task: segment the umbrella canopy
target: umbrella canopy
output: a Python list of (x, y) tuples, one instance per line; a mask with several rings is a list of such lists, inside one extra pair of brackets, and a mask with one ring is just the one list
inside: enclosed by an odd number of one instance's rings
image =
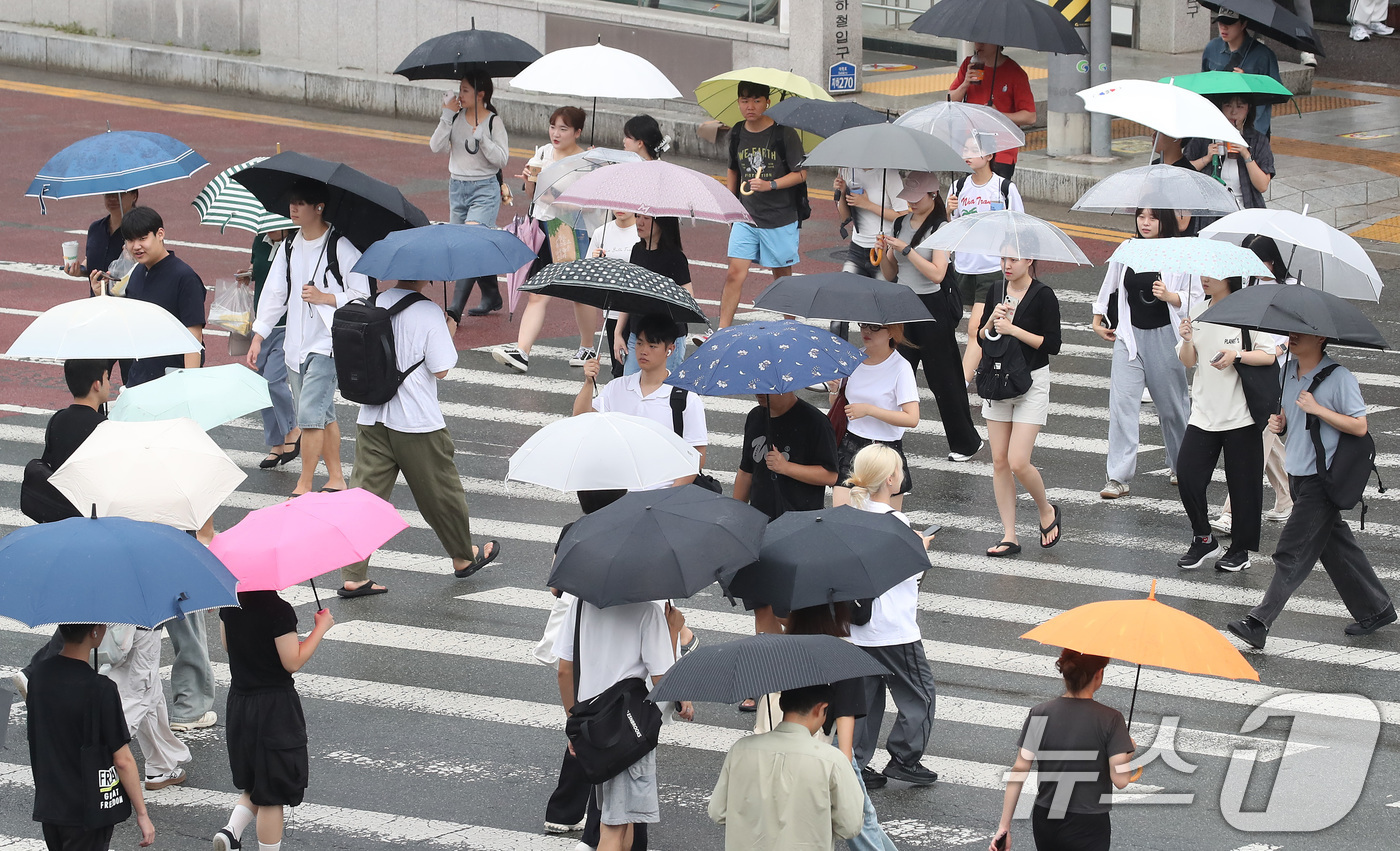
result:
[(848, 167), (874, 169), (897, 169), (928, 172), (970, 172), (962, 154), (928, 133), (905, 126), (890, 124), (876, 124), (842, 130), (825, 140), (809, 153), (803, 162), (802, 167), (821, 166)]
[(315, 181), (327, 186), (327, 198), (324, 219), (362, 251), (391, 232), (429, 224), (425, 214), (407, 200), (397, 188), (342, 163), (327, 161), (289, 150), (234, 173), (233, 179), (248, 189), (267, 210), (279, 215), (288, 215), (287, 191), (300, 182)]
[(470, 29), (454, 32), (432, 38), (415, 47), (395, 70), (395, 74), (411, 80), (439, 79), (446, 80), (461, 80), (468, 72), (483, 72), (492, 77), (513, 77), (541, 57), (541, 53), (527, 42), (507, 33), (476, 29), (473, 16)]
[(539, 293), (601, 308), (639, 314), (663, 314), (678, 322), (706, 322), (706, 318), (693, 297), (670, 278), (625, 261), (609, 258), (585, 258), (571, 262), (550, 264), (530, 278), (520, 291)]
[(514, 234), (482, 225), (433, 224), (394, 232), (368, 247), (351, 271), (381, 280), (454, 280), (513, 272), (535, 261), (535, 253)]
[(781, 125), (794, 128), (819, 138), (825, 138), (848, 128), (887, 122), (886, 114), (872, 109), (854, 101), (834, 102), (803, 97), (789, 97), (767, 108), (765, 114)]
[(846, 272), (780, 276), (753, 301), (756, 308), (799, 317), (884, 325), (908, 322), (935, 321), (927, 308), (910, 287)]
[(560, 542), (548, 585), (566, 591), (600, 608), (631, 603), (688, 597), (712, 583), (727, 584), (736, 571), (757, 559), (768, 517), (756, 508), (694, 485), (631, 493), (575, 522)]
[(943, 101), (910, 110), (895, 120), (894, 124), (931, 134), (960, 154), (971, 144), (985, 155), (1021, 147), (1025, 144), (1024, 131), (1002, 113), (989, 106), (959, 102)]
[(1133, 215), (1141, 208), (1183, 211), (1192, 215), (1213, 216), (1235, 212), (1239, 207), (1238, 203), (1222, 183), (1203, 173), (1167, 164), (1155, 164), (1120, 171), (1102, 179), (1087, 191), (1071, 208), (1077, 211)]
[(996, 257), (1010, 257), (1092, 265), (1073, 240), (1056, 226), (1029, 214), (1012, 210), (1002, 210), (961, 217), (940, 227), (922, 247), (951, 251), (956, 250)]
[[(536, 179), (534, 199), (535, 203), (554, 204), (562, 194), (584, 175), (604, 167), (620, 163), (634, 163), (643, 161), (640, 155), (625, 150), (605, 148), (590, 148), (584, 151), (553, 162), (543, 168)], [(577, 230), (581, 229), (589, 233), (612, 217), (608, 213), (590, 210), (567, 210), (556, 210), (561, 219)]]
[(232, 179), (232, 175), (267, 158), (259, 157), (226, 169), (218, 174), (201, 190), (192, 203), (200, 217), (200, 224), (219, 227), (222, 233), (229, 226), (259, 234), (277, 230), (296, 229), (296, 225), (289, 218), (269, 212), (258, 199), (241, 184)]
[(649, 419), (615, 412), (589, 412), (578, 416), (564, 418), (539, 429), (510, 458), (507, 479), (532, 483), (566, 492), (586, 490), (642, 490), (696, 474), (699, 469), (700, 454), (671, 430)]
[(930, 563), (923, 542), (911, 528), (892, 513), (869, 512), (847, 505), (814, 511), (788, 511), (769, 524), (757, 562), (738, 571), (725, 590), (732, 596), (771, 606), (780, 613), (829, 603), (874, 598), (927, 569)]
[(193, 537), (168, 526), (116, 517), (76, 518), (19, 529), (0, 540), (0, 615), (34, 626), (56, 623), (120, 623), (152, 628), (195, 611), (238, 604), (235, 592), (236, 580), (226, 567)]
[(864, 354), (852, 344), (824, 329), (789, 320), (732, 326), (715, 331), (706, 342), (682, 362), (667, 383), (704, 395), (779, 394), (821, 382), (849, 376), (864, 359)]
[(594, 170), (573, 181), (554, 201), (555, 206), (626, 211), (654, 217), (667, 216), (680, 217), (725, 223), (752, 222), (752, 218), (735, 195), (713, 177), (685, 167), (662, 161), (637, 161)]
[(36, 317), (12, 344), (7, 352), (9, 356), (22, 358), (95, 359), (142, 358), (198, 352), (204, 347), (167, 309), (148, 302), (103, 295), (59, 304)]
[[(546, 237), (542, 229), (537, 224), (535, 220), (527, 216), (517, 215), (502, 229), (507, 232), (513, 234), (533, 252), (537, 254)], [(507, 307), (511, 320), (519, 300), (521, 286), (528, 280), (530, 268), (534, 265), (532, 260), (530, 265), (523, 266), (507, 274), (506, 279), (506, 297)]]
[(648, 698), (655, 703), (684, 700), (733, 704), (757, 695), (863, 677), (884, 675), (889, 672), (866, 652), (842, 639), (826, 635), (784, 635), (760, 634), (733, 641), (701, 647), (678, 660), (655, 687)]
[(1183, 88), (1208, 97), (1213, 96), (1242, 95), (1252, 104), (1277, 104), (1293, 100), (1293, 93), (1279, 81), (1266, 75), (1224, 71), (1207, 71), (1199, 73), (1161, 78), (1159, 82)]
[(1240, 133), (1211, 101), (1200, 95), (1181, 87), (1144, 80), (1125, 79), (1115, 81), (1078, 92), (1088, 111), (1111, 115), (1137, 122), (1163, 134), (1177, 139), (1198, 138), (1228, 142), (1247, 147)]
[(188, 177), (209, 163), (184, 143), (164, 134), (142, 131), (108, 131), (79, 141), (62, 150), (41, 167), (25, 195), (40, 198), (42, 207), (44, 198), (69, 198), (123, 192)]
[(822, 87), (795, 73), (767, 67), (749, 67), (723, 73), (701, 82), (695, 90), (695, 96), (700, 106), (713, 118), (732, 128), (745, 121), (738, 107), (737, 87), (740, 82), (750, 82), (769, 86), (772, 91), (771, 103), (795, 97), (819, 101), (834, 102), (834, 98)]
[[(1295, 14), (1272, 0), (1229, 0), (1228, 8), (1249, 19), (1248, 29), (1255, 34), (1261, 34), (1302, 51), (1325, 55), (1321, 41), (1312, 27), (1305, 25)], [(1214, 11), (1218, 11), (1222, 4), (1213, 0), (1204, 0), (1201, 4)]]
[(641, 56), (600, 44), (554, 50), (544, 55), (514, 76), (510, 83), (512, 89), (586, 98), (642, 99), (668, 99), (681, 97), (681, 93), (661, 71)]
[(913, 21), (909, 30), (938, 36), (1062, 54), (1087, 54), (1088, 50), (1066, 17), (1054, 8), (1037, 0), (942, 0)]
[(354, 488), (339, 492), (311, 492), (248, 513), (238, 524), (216, 535), (208, 548), (237, 579), (239, 591), (280, 590), (365, 559), (408, 525), (390, 503), (362, 489)]
[[(1240, 242), (1249, 235), (1256, 234), (1272, 238), (1278, 246), (1289, 272), (1304, 284), (1344, 298), (1378, 301), (1384, 283), (1369, 256), (1354, 238), (1315, 218), (1284, 209), (1244, 209), (1230, 214), (1201, 230), (1200, 237)], [(1280, 281), (1286, 277), (1282, 270), (1277, 270)]]
[(191, 370), (183, 369), (172, 371), (154, 380), (124, 390), (111, 408), (110, 419), (121, 422), (142, 422), (186, 418), (194, 420), (205, 431), (242, 416), (272, 406), (267, 382), (262, 376), (239, 363)]
[(1247, 278), (1270, 275), (1268, 267), (1251, 251), (1224, 241), (1179, 237), (1154, 239), (1129, 239), (1119, 245), (1109, 259), (1137, 270), (1153, 270), (1162, 274), (1174, 273), (1205, 276), (1221, 279), (1238, 276)]
[(1234, 327), (1256, 329), (1284, 335), (1298, 333), (1324, 336), (1330, 341), (1338, 344), (1380, 349), (1388, 348), (1386, 341), (1372, 323), (1356, 307), (1339, 297), (1310, 287), (1273, 285), (1247, 287), (1198, 316), (1199, 321)]
[(223, 501), (247, 476), (191, 418), (151, 422), (103, 421), (48, 481), (82, 511), (93, 505), (97, 515), (155, 522), (187, 530), (200, 528)]

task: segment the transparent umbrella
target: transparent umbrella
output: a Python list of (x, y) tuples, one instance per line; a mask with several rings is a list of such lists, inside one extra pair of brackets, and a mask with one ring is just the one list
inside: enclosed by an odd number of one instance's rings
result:
[[(606, 148), (592, 148), (556, 161), (544, 167), (536, 179), (534, 203), (553, 206), (560, 196), (582, 176), (600, 168), (617, 163), (642, 161), (641, 156), (628, 151)], [(611, 218), (609, 211), (595, 210), (584, 210), (576, 207), (571, 209), (555, 208), (555, 214), (576, 230), (585, 230), (590, 233)]]
[(895, 120), (894, 124), (929, 133), (947, 144), (957, 152), (963, 152), (970, 143), (985, 155), (1021, 147), (1025, 144), (1024, 132), (1000, 112), (988, 106), (947, 101), (939, 102), (909, 110)]
[(924, 244), (926, 248), (959, 251), (996, 257), (1043, 260), (1088, 265), (1092, 264), (1071, 238), (1054, 225), (1027, 213), (1010, 210), (1002, 210), (961, 217), (939, 228)]
[(1091, 187), (1071, 208), (1076, 211), (1133, 215), (1140, 208), (1173, 210), (1194, 215), (1221, 215), (1235, 212), (1239, 207), (1236, 200), (1220, 182), (1203, 173), (1166, 164), (1158, 164), (1128, 169), (1108, 176)]

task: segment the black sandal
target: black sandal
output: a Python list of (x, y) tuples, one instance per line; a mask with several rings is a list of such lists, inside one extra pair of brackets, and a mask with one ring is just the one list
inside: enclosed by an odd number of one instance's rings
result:
[[(1060, 528), (1060, 507), (1054, 504), (1054, 521), (1047, 527), (1040, 528), (1041, 542), (1042, 548), (1049, 548), (1055, 546), (1058, 542), (1061, 536), (1058, 531)], [(1045, 537), (1053, 532), (1056, 533), (1055, 538), (1049, 543), (1045, 543)]]
[(338, 596), (348, 599), (375, 595), (387, 593), (387, 587), (377, 584), (371, 580), (368, 581), (354, 589), (348, 589), (343, 586), (336, 591)]
[[(495, 560), (499, 554), (501, 548), (499, 542), (491, 539), (485, 546), (479, 548), (476, 556), (467, 567), (460, 570), (454, 569), (454, 576), (458, 578), (468, 578)], [(487, 556), (487, 547), (490, 547), (490, 554)]]
[(1002, 541), (986, 551), (986, 556), (994, 558), (1005, 557), (1020, 554), (1022, 550), (1021, 546), (1017, 543), (1009, 541)]

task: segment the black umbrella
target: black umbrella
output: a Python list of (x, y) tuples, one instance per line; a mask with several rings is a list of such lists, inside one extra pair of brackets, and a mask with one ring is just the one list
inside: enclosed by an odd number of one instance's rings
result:
[(800, 317), (882, 325), (910, 322), (934, 321), (934, 317), (910, 287), (846, 272), (833, 272), (781, 277), (763, 291), (753, 302), (756, 308)]
[(656, 703), (683, 700), (732, 704), (762, 694), (870, 676), (882, 676), (890, 673), (866, 652), (842, 639), (826, 635), (786, 635), (760, 634), (729, 642), (701, 647), (678, 660), (651, 692), (649, 699)]
[(1051, 6), (1038, 0), (941, 0), (910, 24), (911, 31), (944, 37), (1063, 54), (1088, 54), (1087, 50), (1074, 27), (1062, 13)]
[(483, 71), (490, 77), (513, 77), (543, 55), (527, 42), (506, 33), (476, 29), (473, 16), (471, 29), (449, 33), (428, 40), (413, 49), (394, 72), (411, 80), (437, 79), (450, 80), (461, 80), (467, 72)]
[(564, 263), (549, 264), (519, 289), (606, 309), (639, 314), (663, 314), (678, 322), (705, 322), (706, 318), (692, 296), (670, 278), (626, 261), (609, 258), (587, 258)]
[[(1301, 51), (1325, 55), (1321, 41), (1311, 26), (1307, 26), (1292, 12), (1272, 0), (1228, 0), (1227, 8), (1249, 20), (1248, 29), (1256, 34), (1264, 35)], [(1218, 11), (1223, 4), (1209, 0), (1202, 0), (1201, 4), (1214, 11)]]
[(327, 189), (327, 200), (323, 218), (362, 251), (394, 231), (429, 225), (429, 221), (423, 212), (408, 201), (397, 188), (344, 164), (320, 159), (295, 152), (284, 152), (233, 174), (233, 179), (247, 188), (268, 211), (284, 216), (289, 216), (288, 191), (295, 185), (309, 180), (324, 184)]
[(854, 101), (831, 102), (799, 97), (789, 97), (768, 108), (765, 113), (778, 123), (825, 138), (848, 128), (888, 122), (886, 114), (872, 109)]
[(727, 587), (728, 594), (755, 604), (768, 605), (783, 613), (802, 608), (836, 602), (873, 598), (929, 568), (925, 546), (917, 534), (892, 513), (867, 512), (848, 506), (813, 511), (789, 511), (768, 525), (758, 562), (739, 570)]
[(1298, 333), (1323, 336), (1330, 341), (1343, 345), (1382, 349), (1387, 348), (1388, 344), (1370, 320), (1348, 301), (1317, 289), (1301, 286), (1266, 285), (1248, 287), (1231, 295), (1218, 305), (1209, 308), (1198, 317), (1199, 321), (1226, 326), (1261, 330), (1278, 334)]
[(631, 603), (689, 597), (713, 582), (727, 583), (736, 571), (757, 559), (768, 516), (748, 505), (691, 484), (682, 487), (629, 493), (608, 506), (576, 521), (560, 542), (548, 585), (568, 592), (600, 608)]

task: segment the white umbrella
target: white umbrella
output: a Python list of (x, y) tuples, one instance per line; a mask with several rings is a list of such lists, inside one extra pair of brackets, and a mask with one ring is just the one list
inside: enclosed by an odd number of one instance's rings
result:
[(1073, 240), (1057, 227), (1030, 214), (1011, 210), (1002, 210), (963, 216), (942, 226), (921, 247), (965, 252), (996, 257), (1008, 257), (1092, 265)]
[(1240, 209), (1237, 200), (1218, 180), (1197, 171), (1166, 164), (1156, 164), (1128, 169), (1108, 176), (1091, 187), (1071, 208), (1077, 211), (1133, 215), (1138, 208), (1174, 210), (1193, 215), (1223, 215)]
[(540, 429), (510, 458), (508, 479), (537, 484), (563, 491), (648, 488), (698, 473), (699, 453), (670, 430), (648, 419), (627, 414), (591, 412), (558, 421)]
[(1111, 115), (1137, 122), (1163, 134), (1177, 139), (1198, 138), (1228, 142), (1247, 147), (1240, 133), (1224, 116), (1219, 107), (1203, 96), (1178, 86), (1144, 80), (1127, 79), (1115, 81), (1078, 92), (1088, 111)]
[(577, 97), (627, 99), (668, 99), (681, 97), (681, 93), (659, 69), (641, 56), (599, 44), (551, 51), (535, 61), (512, 79), (509, 85), (514, 89)]
[(164, 308), (140, 300), (105, 296), (97, 296), (59, 304), (38, 316), (18, 337), (6, 353), (11, 357), (69, 359), (95, 359), (142, 358), (198, 352), (203, 347), (189, 330)]
[(984, 105), (945, 101), (909, 110), (894, 120), (894, 124), (929, 133), (943, 141), (961, 155), (970, 141), (985, 155), (1021, 147), (1025, 144), (1024, 132), (1000, 111)]
[(181, 529), (200, 529), (226, 497), (247, 477), (194, 420), (180, 419), (149, 422), (120, 422), (109, 420), (101, 423), (49, 480), (86, 516), (93, 505), (99, 517), (117, 516), (169, 525)]
[(110, 414), (112, 420), (129, 422), (167, 420), (185, 417), (195, 420), (204, 430), (216, 427), (239, 417), (272, 406), (268, 383), (262, 376), (240, 364), (227, 364), (194, 370), (174, 370), (158, 378), (124, 390), (113, 405)]
[(1304, 284), (1343, 298), (1372, 301), (1379, 301), (1383, 283), (1374, 263), (1355, 239), (1315, 218), (1283, 209), (1250, 208), (1229, 214), (1201, 231), (1200, 237), (1226, 240), (1238, 244), (1253, 233), (1273, 238), (1288, 270), (1275, 270), (1277, 279), (1281, 281), (1291, 274)]

